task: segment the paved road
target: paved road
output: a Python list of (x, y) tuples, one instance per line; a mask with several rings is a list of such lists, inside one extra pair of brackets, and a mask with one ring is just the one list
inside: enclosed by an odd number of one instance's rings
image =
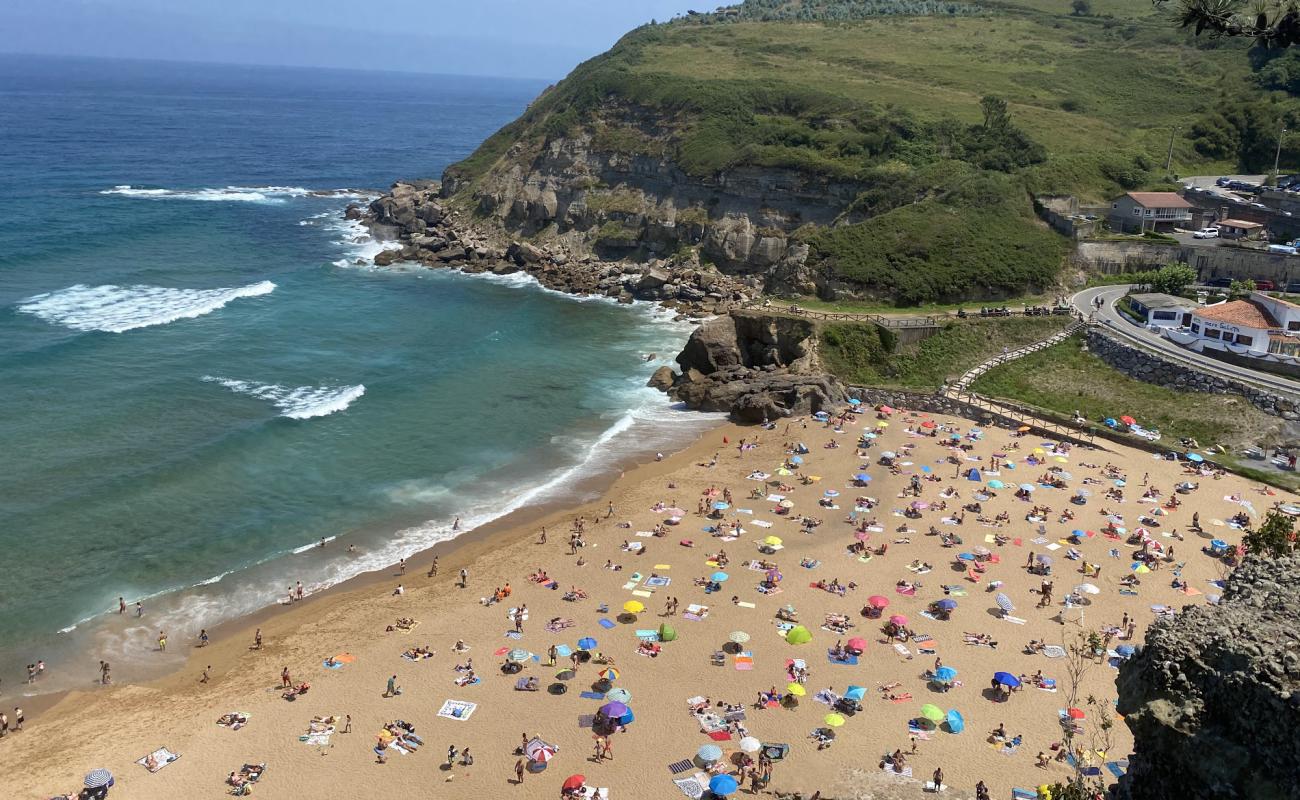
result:
[[(1095, 312), (1095, 319), (1111, 332), (1148, 350), (1153, 350), (1174, 360), (1193, 365), (1205, 372), (1250, 384), (1272, 391), (1300, 397), (1300, 383), (1280, 376), (1248, 369), (1214, 359), (1179, 346), (1167, 339), (1131, 322), (1114, 307), (1115, 302), (1129, 291), (1130, 285), (1092, 287), (1075, 294), (1071, 299), (1072, 307), (1086, 316)], [(1093, 302), (1101, 297), (1101, 308), (1094, 309)]]

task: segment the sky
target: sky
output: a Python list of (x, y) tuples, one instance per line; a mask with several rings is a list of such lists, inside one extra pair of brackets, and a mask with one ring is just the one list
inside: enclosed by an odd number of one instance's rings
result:
[(707, 9), (719, 4), (710, 0), (379, 0), (60, 0), (8, 0), (0, 30), (0, 53), (10, 53), (387, 70), (547, 79), (560, 79), (576, 64), (607, 49), (626, 31), (652, 19), (664, 20), (692, 8)]

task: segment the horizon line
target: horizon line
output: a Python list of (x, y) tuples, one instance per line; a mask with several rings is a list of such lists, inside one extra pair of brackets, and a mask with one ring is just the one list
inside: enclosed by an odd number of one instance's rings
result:
[(89, 54), (64, 54), (0, 49), (0, 57), (27, 57), (71, 61), (81, 60), (222, 67), (239, 67), (261, 69), (275, 69), (397, 75), (462, 78), (528, 82), (552, 85), (563, 78), (550, 78), (446, 72), (359, 67), (349, 67), (313, 65), (274, 64), (255, 62), (231, 62), (200, 60), (183, 60), (164, 58), (105, 56)]

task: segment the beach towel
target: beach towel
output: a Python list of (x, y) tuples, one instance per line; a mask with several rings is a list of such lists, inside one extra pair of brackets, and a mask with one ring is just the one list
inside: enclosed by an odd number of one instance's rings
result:
[(891, 702), (895, 704), (902, 704), (911, 701), (913, 698), (912, 694), (906, 692), (891, 699)]
[(828, 652), (827, 659), (829, 663), (839, 665), (847, 665), (856, 666), (859, 662), (858, 656), (850, 654), (845, 654), (844, 658), (840, 659), (836, 659), (832, 654)]
[(648, 598), (652, 596), (652, 592), (638, 589), (631, 592), (633, 596)]
[(773, 523), (769, 521), (755, 519), (753, 522), (754, 525), (764, 528), (771, 528), (773, 525)]
[(584, 714), (578, 716), (578, 727), (583, 728), (591, 728), (594, 726), (595, 714)]
[(915, 589), (910, 587), (896, 586), (895, 589), (896, 593), (907, 596), (914, 596), (916, 592)]
[(659, 635), (656, 629), (636, 629), (635, 634), (638, 639), (653, 641), (659, 641)]
[(938, 621), (935, 615), (928, 611), (921, 611), (919, 615), (932, 621)]
[(1055, 645), (1048, 645), (1043, 648), (1042, 653), (1045, 657), (1052, 658), (1060, 658), (1065, 657), (1066, 653), (1065, 649), (1063, 647)]
[(744, 651), (735, 656), (734, 663), (734, 668), (738, 671), (750, 671), (754, 669), (754, 663), (751, 651)]
[(671, 582), (671, 578), (660, 576), (653, 576), (645, 580), (645, 586), (653, 588), (664, 587), (668, 586)]
[(756, 608), (756, 605), (753, 603), (745, 601), (740, 601), (736, 604), (737, 606), (751, 609)]
[(462, 721), (467, 721), (477, 708), (477, 704), (472, 702), (455, 700), (450, 699), (445, 701), (436, 716)]
[(912, 777), (913, 773), (913, 770), (911, 766), (906, 766), (900, 771), (895, 768), (892, 764), (886, 763), (884, 769), (885, 773), (901, 777)]
[(916, 645), (922, 654), (934, 654), (936, 646), (934, 639), (928, 635), (921, 634), (913, 635), (913, 641)]
[(1127, 766), (1127, 761), (1121, 762), (1105, 762), (1105, 768), (1113, 774), (1117, 778), (1121, 778), (1125, 774)]
[(611, 629), (617, 626), (616, 624), (610, 620), (606, 618), (602, 618), (598, 620), (598, 624), (605, 629)]
[(913, 657), (909, 649), (904, 645), (900, 643), (894, 643), (893, 647), (898, 654), (911, 661)]
[(481, 683), (482, 679), (476, 676), (470, 680), (467, 676), (463, 676), (454, 680), (455, 686), (462, 687), (473, 686)]
[(913, 737), (921, 741), (927, 741), (931, 739), (930, 732), (922, 728), (914, 721), (909, 721), (907, 725), (909, 736)]
[(584, 691), (579, 696), (584, 699), (599, 700), (604, 700), (604, 694), (598, 692)]
[(924, 791), (934, 793), (945, 791), (948, 786), (941, 784), (936, 784), (932, 781), (926, 781), (924, 787)]
[[(151, 753), (137, 760), (136, 763), (147, 768), (151, 772), (155, 773), (179, 758), (181, 756), (172, 752), (166, 747), (160, 747)], [(152, 757), (156, 764), (153, 768), (149, 769), (145, 763)]]
[(621, 588), (625, 590), (631, 590), (636, 588), (639, 583), (639, 579), (634, 579), (636, 580), (631, 580), (623, 585)]
[(667, 570), (671, 569), (671, 564), (657, 564), (653, 566), (655, 570)]
[(1012, 788), (1012, 794), (1013, 800), (1037, 800), (1038, 796), (1036, 791), (1019, 788)]
[(1006, 621), (1015, 624), (1023, 625), (1027, 623), (1025, 619), (1012, 616), (1004, 614), (1004, 615), (1000, 617), (1003, 621)]
[(516, 640), (522, 639), (523, 635), (521, 631), (515, 631), (511, 630), (504, 633), (504, 637)]
[(709, 738), (715, 741), (730, 741), (732, 738), (732, 734), (728, 731), (721, 730), (708, 733)]
[(320, 731), (314, 731), (298, 736), (299, 741), (309, 745), (320, 746), (328, 746), (330, 742), (330, 738), (336, 727), (331, 725)]
[(672, 774), (680, 774), (691, 769), (693, 765), (691, 759), (685, 759), (680, 761), (671, 763), (667, 766)]
[[(688, 797), (694, 800), (698, 800), (702, 798), (707, 788), (708, 778), (704, 773), (697, 773), (696, 775), (683, 778), (677, 778), (673, 779), (674, 784)], [(690, 767), (690, 761), (685, 762), (688, 770)]]

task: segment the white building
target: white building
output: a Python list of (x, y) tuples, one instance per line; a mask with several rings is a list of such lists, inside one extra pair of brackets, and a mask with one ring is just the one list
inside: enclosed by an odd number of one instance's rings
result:
[(1173, 341), (1197, 351), (1215, 350), (1235, 355), (1300, 366), (1300, 306), (1255, 291), (1248, 299), (1228, 301), (1192, 310), (1190, 324), (1182, 327), (1166, 329), (1164, 334)]

